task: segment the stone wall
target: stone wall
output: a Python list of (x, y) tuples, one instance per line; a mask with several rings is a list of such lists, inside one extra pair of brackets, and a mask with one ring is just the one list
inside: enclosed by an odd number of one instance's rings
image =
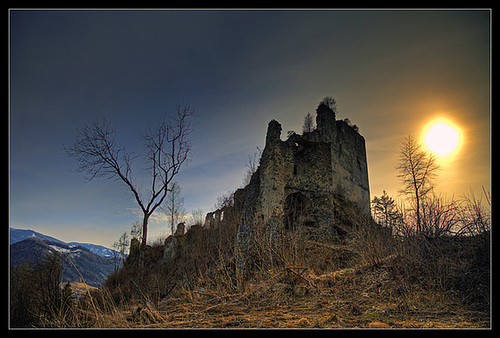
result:
[(336, 142), (331, 143), (332, 149), (332, 160), (333, 180), (337, 193), (343, 195), (349, 200), (357, 203), (360, 208), (366, 212), (370, 211), (370, 197), (368, 175), (366, 154), (364, 137), (343, 121), (336, 121), (337, 137)]
[(282, 126), (275, 120), (269, 122), (266, 137), (266, 144), (257, 170), (252, 176), (249, 184), (235, 193), (234, 206), (222, 208), (206, 215), (205, 227), (215, 227), (222, 226), (230, 219), (239, 221), (238, 240), (237, 246), (242, 266), (249, 262), (255, 250), (256, 241), (261, 241), (262, 237), (257, 238), (257, 234), (266, 233), (265, 238), (272, 238), (276, 234), (298, 226), (308, 227), (311, 236), (325, 236), (334, 225), (335, 196), (340, 195), (357, 204), (361, 212), (370, 213), (370, 198), (365, 145), (365, 140), (355, 129), (343, 121), (336, 121), (334, 111), (324, 104), (320, 104), (317, 109), (317, 128), (311, 132), (300, 135), (294, 133), (285, 141), (281, 140)]

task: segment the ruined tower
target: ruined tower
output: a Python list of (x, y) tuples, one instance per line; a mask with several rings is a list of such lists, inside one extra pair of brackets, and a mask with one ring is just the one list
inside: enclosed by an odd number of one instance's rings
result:
[[(246, 187), (235, 192), (234, 207), (223, 212), (232, 212), (240, 220), (237, 246), (245, 259), (252, 256), (253, 244), (255, 233), (267, 232), (270, 241), (275, 234), (300, 226), (306, 228), (311, 237), (336, 236), (332, 231), (335, 220), (334, 214), (336, 199), (340, 196), (356, 204), (361, 212), (370, 213), (370, 200), (365, 141), (355, 128), (340, 120), (336, 120), (335, 112), (324, 103), (320, 103), (316, 111), (316, 129), (301, 135), (292, 133), (285, 142), (281, 140), (282, 127), (275, 119), (269, 122), (266, 137), (266, 142), (257, 171), (253, 174), (250, 182)], [(217, 226), (213, 221), (217, 219), (217, 212), (206, 215), (211, 226)]]
[(325, 104), (320, 104), (317, 109), (317, 129), (302, 135), (294, 134), (290, 135), (286, 141), (281, 140), (281, 125), (275, 120), (269, 121), (266, 138), (266, 143), (260, 162), (259, 170), (254, 174), (258, 176), (258, 187), (259, 193), (258, 200), (253, 208), (263, 220), (282, 215), (287, 207), (286, 199), (297, 198), (310, 208), (309, 213), (315, 216), (308, 220), (309, 224), (329, 222), (328, 217), (321, 217), (331, 212), (331, 200), (336, 195), (341, 195), (350, 201), (355, 202), (362, 211), (369, 212), (370, 200), (366, 154), (364, 138), (354, 128), (343, 121), (336, 120), (334, 111)]

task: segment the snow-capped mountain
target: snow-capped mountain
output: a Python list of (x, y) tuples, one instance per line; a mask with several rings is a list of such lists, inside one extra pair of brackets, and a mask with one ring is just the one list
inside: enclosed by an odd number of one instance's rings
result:
[(89, 243), (73, 242), (71, 242), (66, 244), (74, 246), (79, 246), (83, 247), (96, 254), (102, 257), (110, 258), (115, 256), (113, 255), (120, 255), (120, 253), (116, 251), (103, 246)]
[(10, 238), (9, 240), (10, 244), (16, 243), (29, 238), (36, 238), (53, 242), (64, 244), (71, 246), (79, 246), (83, 247), (96, 254), (102, 257), (109, 258), (115, 257), (115, 256), (119, 257), (121, 254), (116, 251), (103, 246), (89, 243), (73, 242), (67, 243), (56, 238), (46, 235), (40, 233), (32, 230), (26, 230), (20, 229), (10, 228)]
[(44, 240), (48, 240), (53, 242), (64, 243), (64, 242), (53, 237), (45, 235), (35, 231), (31, 230), (17, 229), (13, 228), (9, 228), (10, 231), (9, 242), (11, 244), (30, 238), (36, 238)]

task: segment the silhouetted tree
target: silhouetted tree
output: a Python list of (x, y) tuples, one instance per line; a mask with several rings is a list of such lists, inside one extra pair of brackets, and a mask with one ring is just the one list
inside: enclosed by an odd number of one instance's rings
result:
[(312, 132), (314, 129), (314, 123), (313, 116), (309, 112), (305, 115), (304, 119), (304, 123), (302, 129), (303, 133), (305, 133)]
[(101, 122), (96, 121), (91, 125), (87, 125), (81, 130), (77, 130), (77, 139), (72, 146), (64, 147), (68, 156), (75, 158), (79, 165), (77, 171), (85, 173), (88, 180), (100, 177), (122, 181), (132, 193), (143, 214), (141, 247), (145, 247), (147, 239), (148, 223), (149, 218), (164, 201), (171, 188), (170, 184), (190, 155), (191, 149), (190, 135), (193, 131), (192, 119), (195, 115), (195, 109), (187, 104), (178, 104), (176, 113), (171, 117), (162, 119), (155, 128), (149, 128), (143, 136), (144, 145), (146, 149), (144, 163), (151, 176), (149, 188), (141, 187), (134, 178), (132, 174), (132, 163), (138, 156), (122, 147), (115, 140), (115, 129), (105, 119)]
[(422, 207), (424, 200), (428, 194), (433, 189), (434, 185), (433, 180), (437, 174), (436, 172), (439, 168), (435, 156), (431, 153), (424, 151), (410, 134), (402, 144), (399, 154), (398, 164), (396, 168), (399, 172), (398, 176), (401, 180), (404, 186), (402, 192), (409, 196), (411, 202), (413, 202), (416, 219), (416, 229), (417, 233), (422, 233)]
[(384, 189), (382, 196), (380, 197), (375, 196), (372, 201), (372, 210), (374, 214), (376, 220), (382, 225), (388, 227), (394, 227), (395, 223), (400, 221), (401, 217), (394, 199), (389, 196)]
[(336, 100), (332, 97), (328, 96), (324, 98), (323, 99), (320, 103), (320, 105), (322, 104), (327, 106), (328, 107), (333, 111), (336, 113), (337, 111)]

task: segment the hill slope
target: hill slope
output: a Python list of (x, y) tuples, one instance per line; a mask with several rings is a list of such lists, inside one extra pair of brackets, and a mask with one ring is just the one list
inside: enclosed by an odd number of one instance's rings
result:
[(26, 262), (36, 264), (44, 260), (51, 254), (58, 254), (62, 257), (64, 266), (62, 279), (65, 283), (67, 281), (74, 282), (81, 281), (81, 277), (89, 285), (99, 287), (114, 270), (114, 263), (109, 259), (103, 258), (96, 254), (81, 246), (69, 245), (59, 242), (44, 240), (32, 237), (10, 245), (10, 266), (16, 266)]

